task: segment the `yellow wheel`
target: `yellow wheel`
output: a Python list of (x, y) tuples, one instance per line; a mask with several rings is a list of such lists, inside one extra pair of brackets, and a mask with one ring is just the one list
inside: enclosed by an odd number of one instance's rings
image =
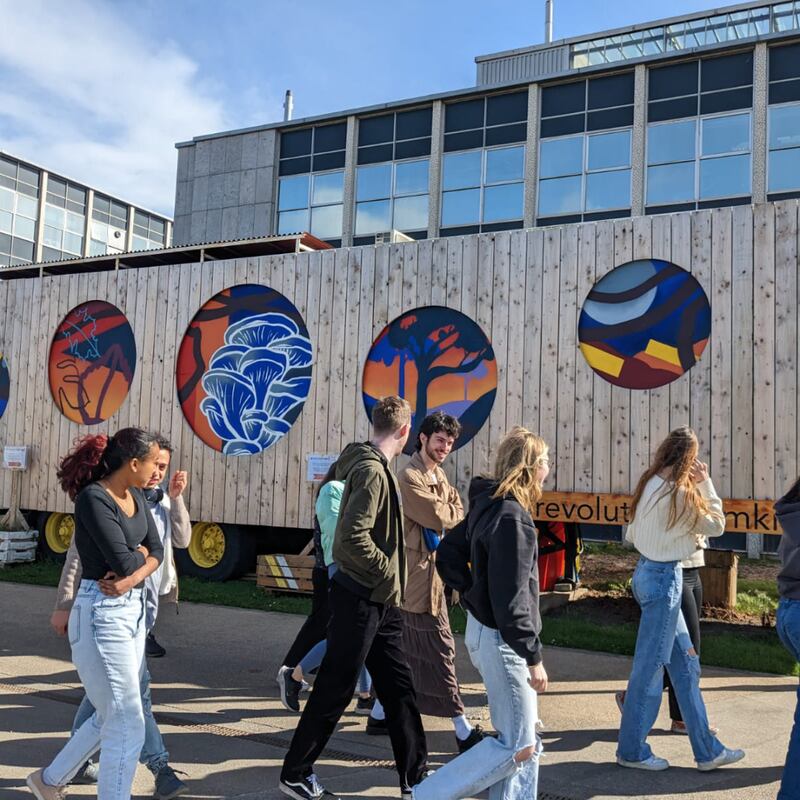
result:
[(65, 554), (68, 549), (75, 531), (75, 524), (73, 515), (66, 513), (51, 513), (47, 519), (44, 528), (45, 540), (48, 547), (53, 554), (60, 555)]
[(188, 549), (188, 553), (192, 561), (198, 566), (204, 569), (211, 569), (221, 562), (224, 556), (226, 547), (226, 537), (222, 528), (219, 524), (211, 522), (197, 522), (192, 527), (192, 533)]

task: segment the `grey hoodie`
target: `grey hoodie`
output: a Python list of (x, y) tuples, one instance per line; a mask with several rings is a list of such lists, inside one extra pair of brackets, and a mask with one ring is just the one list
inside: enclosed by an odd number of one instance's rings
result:
[(783, 530), (783, 534), (778, 552), (781, 559), (781, 569), (778, 575), (778, 586), (781, 597), (800, 601), (800, 499), (787, 500), (788, 494), (775, 503), (775, 513)]

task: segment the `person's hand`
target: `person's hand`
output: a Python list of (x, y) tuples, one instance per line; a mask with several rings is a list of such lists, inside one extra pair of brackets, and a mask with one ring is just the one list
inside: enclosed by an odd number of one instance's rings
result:
[(105, 595), (111, 597), (118, 597), (124, 595), (133, 588), (134, 584), (133, 580), (129, 577), (120, 577), (112, 572), (108, 572), (98, 583), (101, 592)]
[(180, 470), (173, 475), (169, 483), (168, 492), (170, 498), (177, 499), (183, 492), (185, 490), (188, 483), (188, 474), (186, 471)]
[(70, 611), (57, 609), (53, 611), (50, 620), (50, 625), (57, 635), (64, 636), (67, 634), (67, 630)]
[[(147, 559), (149, 555), (149, 551), (144, 545), (140, 545), (135, 549), (142, 553), (143, 557)], [(109, 573), (112, 574), (114, 573)]]
[(690, 469), (690, 478), (695, 483), (700, 483), (708, 479), (709, 476), (707, 464), (696, 459), (695, 459)]
[(529, 674), (530, 672), (529, 683), (531, 686), (538, 694), (546, 691), (548, 687), (548, 676), (542, 662), (533, 666), (529, 666)]

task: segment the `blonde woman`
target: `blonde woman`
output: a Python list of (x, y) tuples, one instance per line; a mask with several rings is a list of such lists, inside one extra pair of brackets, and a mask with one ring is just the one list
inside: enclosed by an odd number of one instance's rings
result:
[(498, 446), (493, 478), (474, 478), (469, 490), (470, 510), (465, 522), (443, 539), (436, 556), (444, 561), (443, 576), (454, 566), (447, 559), (460, 558), (464, 570), (468, 559), (471, 565), (465, 585), (461, 584), (462, 601), (468, 612), (465, 642), (472, 662), (484, 678), (492, 721), (499, 738), (484, 738), (469, 750), (429, 776), (412, 791), (414, 800), (455, 800), (473, 796), (490, 787), (489, 800), (535, 800), (541, 744), (535, 728), (538, 719), (537, 692), (546, 691), (548, 680), (541, 654), (536, 527), (531, 516), (549, 471), (548, 447), (540, 437), (521, 427), (512, 428)]
[(624, 700), (616, 761), (621, 766), (654, 771), (667, 770), (669, 763), (653, 754), (646, 738), (658, 714), (663, 688), (663, 670), (667, 669), (679, 703), (698, 769), (708, 771), (741, 760), (745, 752), (724, 747), (709, 728), (705, 706), (699, 687), (700, 669), (699, 658), (692, 644), (681, 609), (682, 589), (681, 561), (695, 553), (703, 538), (721, 535), (725, 524), (721, 501), (714, 489), (706, 465), (698, 460), (698, 441), (692, 428), (682, 427), (671, 432), (658, 448), (652, 464), (640, 478), (631, 505), (631, 520), (626, 536), (641, 555), (633, 577), (633, 593), (642, 611), (632, 670)]

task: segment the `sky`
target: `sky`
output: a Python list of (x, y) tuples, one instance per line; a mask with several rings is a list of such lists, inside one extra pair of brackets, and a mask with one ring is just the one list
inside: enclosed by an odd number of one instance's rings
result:
[[(359, 0), (109, 0), (0, 0), (0, 149), (141, 206), (172, 215), (177, 155), (173, 144), (203, 134), (281, 121), (284, 90), (293, 89), (295, 119), (475, 85), (475, 56), (543, 42), (544, 0), (481, 2), (474, 0), (406, 0), (402, 3)], [(719, 7), (721, 0), (672, 0), (667, 4), (653, 0), (554, 0), (554, 40)]]

